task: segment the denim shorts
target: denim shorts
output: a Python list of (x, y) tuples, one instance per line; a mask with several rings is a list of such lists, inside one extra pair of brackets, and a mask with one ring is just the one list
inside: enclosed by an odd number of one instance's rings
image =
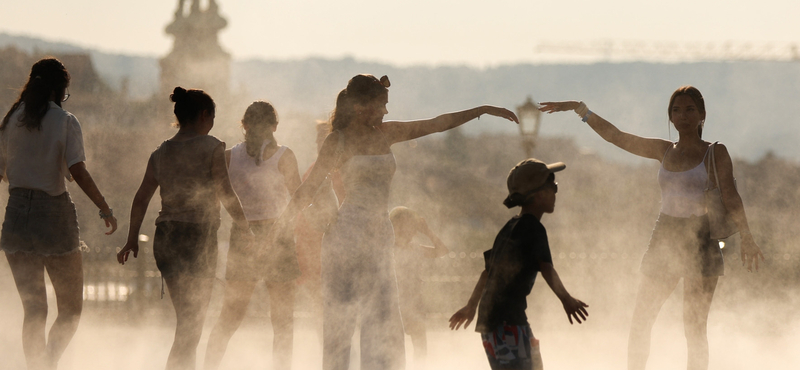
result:
[(161, 221), (156, 224), (156, 228), (153, 245), (153, 251), (158, 269), (164, 277), (179, 275), (187, 275), (195, 277), (214, 277), (217, 260), (217, 231), (220, 223), (200, 223), (169, 221)]
[(43, 191), (31, 189), (15, 188), (9, 191), (9, 197), (0, 237), (0, 247), (7, 253), (25, 252), (48, 256), (53, 255), (63, 255), (77, 250), (80, 244), (78, 223), (76, 209), (67, 191), (57, 196), (52, 196)]

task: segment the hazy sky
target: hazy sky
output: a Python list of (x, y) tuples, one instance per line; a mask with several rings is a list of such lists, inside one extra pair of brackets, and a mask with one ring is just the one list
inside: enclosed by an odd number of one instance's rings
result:
[[(229, 26), (221, 34), (222, 45), (237, 59), (254, 57), (284, 59), (318, 56), (332, 58), (350, 56), (363, 60), (387, 62), (400, 65), (429, 64), (461, 64), (487, 66), (517, 62), (541, 61), (543, 57), (534, 50), (536, 44), (610, 39), (620, 40), (674, 41), (679, 43), (706, 42), (722, 43), (726, 41), (785, 44), (800, 41), (800, 0), (725, 1), (681, 0), (657, 2), (645, 0), (562, 0), (558, 1), (506, 0), (372, 0), (218, 0), (221, 12), (229, 21)], [(164, 33), (164, 26), (171, 21), (177, 2), (168, 0), (105, 1), (95, 0), (0, 0), (0, 32), (19, 34), (72, 43), (105, 51), (132, 54), (163, 55), (170, 49), (172, 40)]]

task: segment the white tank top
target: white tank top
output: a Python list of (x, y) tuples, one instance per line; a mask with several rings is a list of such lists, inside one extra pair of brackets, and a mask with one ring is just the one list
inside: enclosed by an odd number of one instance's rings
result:
[(705, 159), (708, 154), (708, 151), (701, 162), (695, 167), (686, 171), (675, 172), (664, 169), (663, 160), (658, 175), (658, 180), (661, 190), (661, 213), (675, 217), (687, 218), (693, 215), (697, 216), (701, 216), (707, 213), (705, 197), (705, 190), (707, 186), (708, 176), (705, 166)]
[[(268, 159), (257, 165), (254, 157), (249, 156), (246, 151), (245, 143), (239, 143), (231, 149), (230, 165), (228, 169), (231, 183), (234, 190), (239, 198), (247, 220), (252, 221), (264, 220), (276, 218), (281, 214), (290, 201), (291, 195), (286, 187), (283, 174), (279, 171), (278, 163), (287, 146), (282, 146)], [(264, 142), (258, 156), (263, 156), (264, 149), (268, 143)]]

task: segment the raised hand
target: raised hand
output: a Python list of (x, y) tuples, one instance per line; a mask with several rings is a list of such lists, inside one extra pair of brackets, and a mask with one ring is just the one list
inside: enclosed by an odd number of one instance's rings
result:
[(515, 113), (507, 109), (501, 107), (491, 106), (487, 105), (482, 107), (483, 109), (483, 113), (498, 117), (504, 118), (519, 124), (519, 121)]
[(539, 110), (543, 112), (550, 113), (568, 111), (573, 110), (579, 107), (580, 103), (579, 101), (562, 101), (560, 102), (544, 102), (540, 103)]

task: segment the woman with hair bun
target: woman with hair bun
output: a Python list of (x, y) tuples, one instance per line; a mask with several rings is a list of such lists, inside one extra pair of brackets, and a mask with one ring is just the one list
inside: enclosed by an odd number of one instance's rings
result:
[(644, 370), (649, 356), (651, 329), (662, 306), (682, 278), (684, 293), (683, 314), (688, 353), (687, 370), (699, 370), (708, 369), (707, 319), (719, 277), (724, 273), (723, 256), (717, 242), (711, 238), (704, 190), (719, 188), (724, 206), (730, 213), (741, 235), (741, 258), (748, 271), (759, 267), (759, 258), (763, 259), (762, 253), (750, 232), (742, 200), (735, 186), (732, 162), (726, 146), (701, 139), (706, 116), (705, 101), (699, 90), (692, 86), (683, 86), (673, 92), (668, 105), (668, 118), (678, 132), (679, 138), (677, 142), (654, 138), (646, 138), (624, 132), (587, 108), (586, 103), (575, 101), (551, 102), (542, 103), (542, 111), (550, 113), (572, 110), (597, 133), (607, 141), (637, 156), (661, 161), (658, 177), (662, 197), (661, 210), (640, 268), (642, 274), (633, 314), (628, 343), (628, 370)]
[[(117, 221), (86, 167), (81, 127), (76, 117), (62, 108), (62, 103), (67, 101), (70, 76), (64, 65), (55, 58), (45, 58), (32, 65), (30, 76), (18, 99), (4, 117), (0, 126), (0, 178), (9, 182), (9, 197), (0, 238), (0, 247), (5, 253), (21, 299), (24, 312), (22, 342), (28, 369), (55, 369), (60, 358), (76, 331), (82, 311), (83, 291), (83, 273), (79, 231), (76, 211), (63, 179), (74, 180), (98, 208), (100, 217), (111, 230), (105, 234), (112, 234), (117, 228)], [(45, 339), (45, 330), (48, 308), (44, 274), (46, 270), (56, 294), (58, 315)]]
[(232, 229), (227, 259), (225, 297), (219, 318), (210, 335), (204, 363), (205, 370), (218, 368), (230, 339), (243, 320), (256, 284), (259, 280), (264, 280), (270, 299), (270, 315), (273, 331), (273, 369), (291, 369), (295, 283), (300, 274), (297, 256), (293, 243), (281, 243), (269, 244), (267, 236), (277, 218), (287, 205), (292, 194), (301, 183), (296, 157), (290, 148), (277, 144), (274, 134), (278, 127), (278, 116), (272, 104), (264, 101), (256, 101), (248, 107), (241, 122), (245, 132), (245, 140), (225, 152), (232, 186), (241, 201), (248, 222), (256, 237), (256, 243), (249, 245), (242, 239), (240, 230)]
[(457, 127), (484, 114), (496, 116), (517, 122), (516, 115), (507, 109), (491, 106), (482, 106), (458, 112), (448, 113), (429, 119), (409, 121), (382, 121), (387, 112), (389, 79), (385, 76), (379, 79), (371, 75), (360, 74), (350, 79), (346, 87), (338, 94), (331, 120), (333, 130), (324, 141), (315, 165), (308, 177), (298, 189), (278, 222), (279, 229), (273, 234), (281, 238), (290, 234), (279, 230), (289, 228), (298, 212), (310, 204), (315, 193), (330, 172), (339, 170), (344, 184), (346, 197), (339, 210), (337, 219), (324, 235), (322, 251), (323, 329), (323, 366), (325, 370), (349, 368), (350, 345), (356, 324), (360, 323), (361, 369), (398, 369), (404, 366), (404, 336), (397, 299), (396, 282), (391, 263), (394, 235), (388, 215), (388, 199), (392, 177), (395, 171), (395, 160), (390, 145)]
[(142, 182), (133, 200), (130, 227), (126, 243), (117, 256), (118, 262), (124, 264), (132, 251), (134, 258), (138, 256), (138, 235), (151, 198), (160, 186), (161, 206), (156, 223), (153, 251), (157, 266), (166, 282), (175, 311), (177, 320), (174, 340), (165, 369), (195, 369), (196, 349), (199, 342), (211, 293), (217, 258), (217, 231), (220, 225), (220, 201), (234, 220), (233, 228), (242, 234), (245, 243), (251, 242), (253, 238), (242, 207), (231, 186), (225, 161), (225, 143), (208, 134), (214, 125), (215, 105), (210, 96), (201, 90), (176, 87), (169, 98), (175, 103), (174, 110), (179, 130), (175, 135), (162, 143), (150, 156)]

